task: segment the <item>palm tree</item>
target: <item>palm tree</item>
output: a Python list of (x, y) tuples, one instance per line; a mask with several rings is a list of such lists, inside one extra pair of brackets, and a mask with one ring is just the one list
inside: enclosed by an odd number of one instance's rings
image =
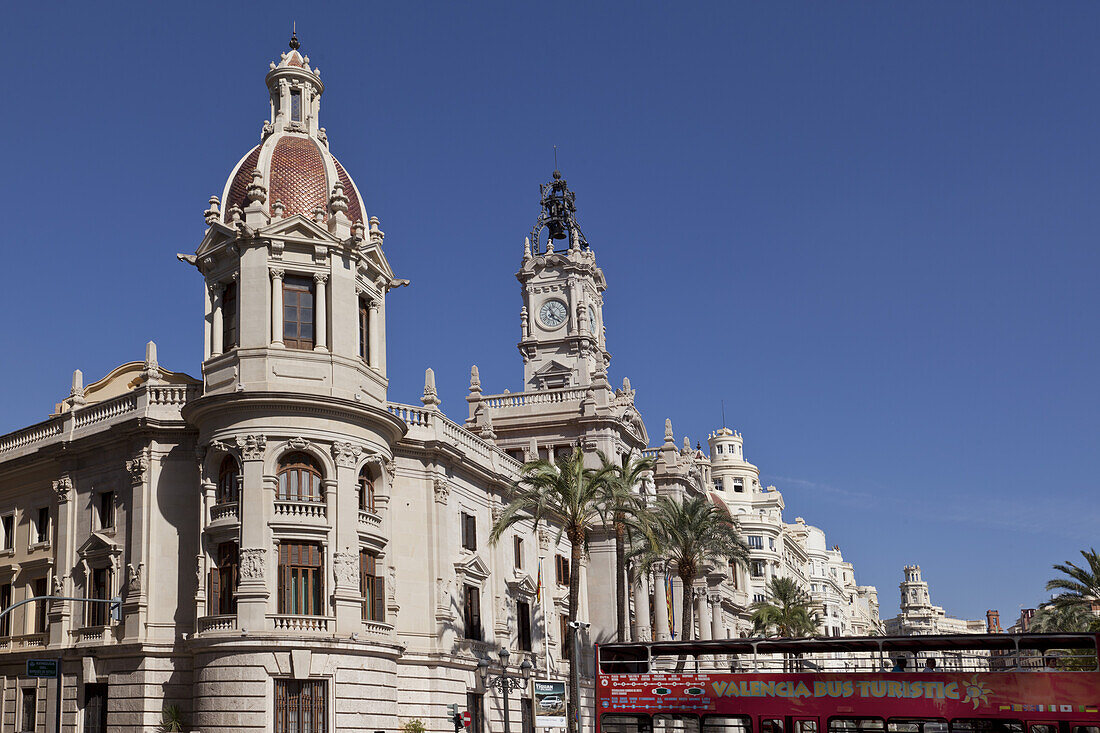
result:
[(692, 609), (692, 584), (698, 573), (708, 565), (728, 561), (732, 564), (748, 562), (748, 549), (728, 513), (701, 496), (676, 501), (666, 496), (662, 496), (657, 499), (652, 518), (652, 552), (675, 564), (683, 588), (682, 603), (682, 640), (690, 640), (693, 626)]
[[(584, 456), (578, 448), (572, 455), (554, 464), (540, 459), (523, 465), (519, 480), (513, 485), (510, 502), (492, 528), (489, 538), (490, 544), (496, 544), (511, 525), (533, 518), (536, 529), (541, 521), (558, 528), (558, 540), (563, 534), (570, 544), (569, 605), (565, 650), (573, 651), (576, 631), (573, 624), (576, 620), (579, 600), (579, 564), (587, 548), (590, 531), (605, 524), (606, 485), (598, 479), (596, 470), (584, 468)], [(579, 660), (571, 652), (568, 659), (570, 695), (576, 712), (579, 703)], [(578, 733), (575, 711), (568, 719), (569, 733)]]
[(767, 585), (767, 600), (753, 603), (751, 616), (754, 632), (765, 636), (773, 630), (777, 636), (791, 638), (813, 635), (817, 627), (817, 620), (811, 610), (811, 598), (797, 583), (793, 578), (783, 577), (773, 577)]
[(1028, 626), (1028, 632), (1045, 633), (1052, 633), (1057, 632), (1066, 633), (1100, 631), (1100, 618), (1092, 614), (1090, 610), (1080, 605), (1057, 605), (1053, 603), (1040, 607), (1033, 616)]
[(1077, 607), (1092, 611), (1095, 604), (1100, 603), (1100, 556), (1095, 549), (1080, 551), (1087, 564), (1083, 568), (1069, 561), (1063, 564), (1055, 564), (1053, 568), (1067, 576), (1050, 580), (1046, 585), (1046, 590), (1058, 590), (1063, 592), (1053, 598), (1052, 603), (1060, 607)]
[(626, 549), (628, 534), (645, 533), (647, 529), (647, 511), (645, 503), (634, 491), (634, 487), (639, 484), (645, 473), (653, 470), (655, 463), (652, 459), (630, 453), (621, 467), (610, 460), (600, 451), (601, 467), (596, 475), (604, 487), (604, 498), (605, 508), (611, 515), (615, 538), (616, 608), (616, 640), (624, 642), (627, 623)]

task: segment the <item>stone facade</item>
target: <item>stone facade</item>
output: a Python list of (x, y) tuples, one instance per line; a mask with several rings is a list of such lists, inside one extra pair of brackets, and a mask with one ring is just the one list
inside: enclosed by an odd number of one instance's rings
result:
[[(178, 256), (198, 272), (205, 295), (204, 357), (200, 380), (160, 367), (155, 346), (87, 387), (77, 371), (69, 395), (44, 422), (0, 437), (0, 513), (6, 542), (0, 552), (0, 606), (47, 594), (55, 598), (14, 609), (0, 639), (0, 731), (53, 724), (53, 684), (25, 678), (26, 658), (62, 658), (64, 730), (75, 732), (102, 720), (110, 731), (145, 731), (158, 725), (165, 705), (178, 705), (189, 728), (205, 731), (283, 731), (287, 695), (314, 716), (315, 730), (395, 730), (406, 718), (421, 718), (432, 731), (451, 731), (446, 705), (482, 705), (486, 721), (499, 728), (502, 700), (477, 675), (477, 663), (507, 646), (513, 675), (526, 660), (544, 676), (564, 678), (562, 620), (568, 613), (567, 586), (554, 570), (570, 551), (553, 527), (516, 524), (496, 546), (486, 540), (524, 461), (582, 448), (589, 460), (643, 452), (656, 458), (656, 469), (638, 490), (676, 496), (707, 494), (727, 507), (746, 533), (768, 538), (753, 554), (773, 574), (792, 574), (811, 586), (825, 617), (822, 633), (865, 633), (878, 625), (874, 589), (855, 585), (853, 570), (815, 527), (782, 523), (783, 499), (741, 455), (741, 435), (723, 429), (710, 436), (710, 454), (676, 446), (669, 423), (661, 446), (652, 449), (628, 380), (611, 387), (603, 315), (606, 280), (573, 215), (573, 195), (558, 172), (543, 188), (543, 210), (521, 257), (520, 347), (526, 391), (486, 395), (474, 366), (462, 424), (444, 415), (430, 368), (419, 403), (392, 402), (387, 392), (386, 313), (393, 292), (409, 283), (393, 273), (383, 249), (385, 236), (319, 124), (323, 83), (295, 42), (265, 77), (271, 103), (258, 146), (244, 155), (204, 214), (207, 229), (194, 253)], [(745, 632), (749, 607), (764, 578), (726, 568), (707, 571), (694, 585), (701, 637), (718, 638)], [(585, 647), (614, 635), (612, 542), (598, 534), (582, 567), (579, 617), (592, 623)], [(631, 574), (634, 639), (665, 638), (665, 583)], [(510, 698), (513, 726), (525, 721), (530, 700), (522, 693)]]

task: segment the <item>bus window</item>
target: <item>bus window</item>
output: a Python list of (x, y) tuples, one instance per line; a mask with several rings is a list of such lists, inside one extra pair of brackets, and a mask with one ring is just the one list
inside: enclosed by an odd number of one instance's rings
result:
[(1030, 733), (1057, 733), (1057, 725), (1046, 723), (1032, 723), (1028, 725)]
[(653, 716), (653, 729), (654, 733), (700, 733), (700, 723), (698, 717), (691, 715), (667, 714), (659, 714)]
[(810, 719), (797, 719), (793, 721), (794, 733), (818, 733), (818, 725), (816, 720)]
[(606, 714), (600, 719), (601, 729), (604, 733), (652, 733), (652, 727), (648, 718), (644, 716), (634, 716), (626, 715)]
[(708, 715), (703, 718), (702, 729), (702, 733), (751, 733), (751, 719), (747, 716)]
[(871, 733), (880, 732), (885, 730), (885, 724), (882, 718), (830, 718), (828, 725), (829, 729), (829, 733), (845, 733), (864, 732)]
[(1022, 722), (1018, 720), (996, 719), (952, 719), (950, 726), (951, 733), (1023, 733), (1024, 728)]
[(1075, 725), (1072, 729), (1073, 733), (1100, 733), (1100, 726), (1085, 726)]
[(912, 718), (890, 718), (887, 727), (888, 733), (948, 733), (948, 724), (946, 720), (933, 718), (926, 719)]
[(760, 728), (762, 733), (783, 733), (783, 721), (779, 719), (761, 719)]

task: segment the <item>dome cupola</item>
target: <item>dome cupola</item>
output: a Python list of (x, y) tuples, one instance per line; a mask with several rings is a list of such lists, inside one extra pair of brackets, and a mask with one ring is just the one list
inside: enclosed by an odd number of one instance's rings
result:
[(270, 117), (263, 125), (260, 144), (248, 152), (235, 166), (223, 189), (220, 219), (229, 224), (254, 202), (262, 206), (266, 214), (277, 219), (298, 213), (322, 223), (339, 211), (352, 223), (365, 221), (362, 198), (351, 177), (329, 150), (326, 132), (319, 124), (320, 101), (324, 88), (318, 68), (311, 67), (309, 57), (302, 54), (295, 34), (291, 39), (289, 51), (282, 53), (278, 63), (272, 62), (265, 80), (270, 94)]

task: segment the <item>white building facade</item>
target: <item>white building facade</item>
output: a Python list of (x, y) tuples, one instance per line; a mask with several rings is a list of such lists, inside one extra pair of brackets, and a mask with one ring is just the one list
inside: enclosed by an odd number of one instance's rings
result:
[(996, 612), (990, 610), (986, 620), (966, 620), (948, 616), (944, 608), (932, 604), (929, 583), (923, 579), (920, 565), (909, 565), (904, 568), (904, 581), (899, 585), (900, 595), (900, 615), (884, 620), (884, 626), (888, 635), (898, 636), (949, 634), (972, 634), (1000, 632), (999, 620), (994, 630), (992, 621), (996, 616)]
[[(405, 281), (389, 267), (381, 228), (347, 170), (332, 153), (320, 116), (324, 83), (295, 40), (265, 77), (271, 101), (259, 144), (244, 155), (204, 214), (207, 227), (194, 253), (178, 256), (198, 271), (205, 296), (202, 374), (198, 379), (161, 368), (151, 341), (144, 355), (87, 386), (77, 371), (69, 394), (46, 421), (0, 437), (0, 608), (32, 597), (53, 597), (15, 610), (0, 628), (0, 731), (44, 730), (53, 724), (54, 683), (25, 677), (27, 658), (61, 658), (64, 730), (143, 732), (158, 725), (165, 705), (179, 705), (188, 728), (204, 731), (265, 731), (391, 730), (416, 717), (432, 731), (450, 731), (449, 703), (472, 711), (477, 733), (501, 725), (503, 700), (480, 677), (477, 665), (507, 647), (512, 675), (527, 661), (543, 676), (564, 679), (568, 574), (581, 574), (580, 618), (593, 624), (585, 646), (615, 634), (613, 544), (598, 535), (581, 567), (568, 567), (569, 548), (553, 529), (518, 524), (495, 546), (486, 541), (524, 461), (582, 448), (588, 457), (645, 452), (657, 461), (648, 490), (675, 496), (706, 494), (727, 508), (754, 545), (751, 568), (711, 568), (688, 590), (673, 583), (676, 610), (684, 592), (693, 592), (701, 638), (745, 635), (751, 603), (775, 574), (798, 577), (821, 611), (823, 634), (863, 634), (877, 628), (877, 600), (818, 528), (782, 521), (783, 499), (743, 457), (741, 435), (723, 428), (709, 438), (710, 453), (677, 447), (668, 421), (663, 444), (652, 449), (628, 380), (612, 388), (603, 312), (607, 281), (574, 217), (573, 195), (558, 172), (542, 190), (542, 211), (520, 261), (520, 342), (526, 391), (487, 395), (474, 366), (464, 421), (445, 416), (428, 368), (422, 396), (410, 404), (389, 400), (385, 314)], [(667, 590), (660, 572), (631, 575), (634, 639), (668, 638)], [(512, 726), (530, 730), (531, 700), (524, 692), (511, 697)], [(65, 598), (120, 599), (117, 619), (104, 603), (79, 603)]]

